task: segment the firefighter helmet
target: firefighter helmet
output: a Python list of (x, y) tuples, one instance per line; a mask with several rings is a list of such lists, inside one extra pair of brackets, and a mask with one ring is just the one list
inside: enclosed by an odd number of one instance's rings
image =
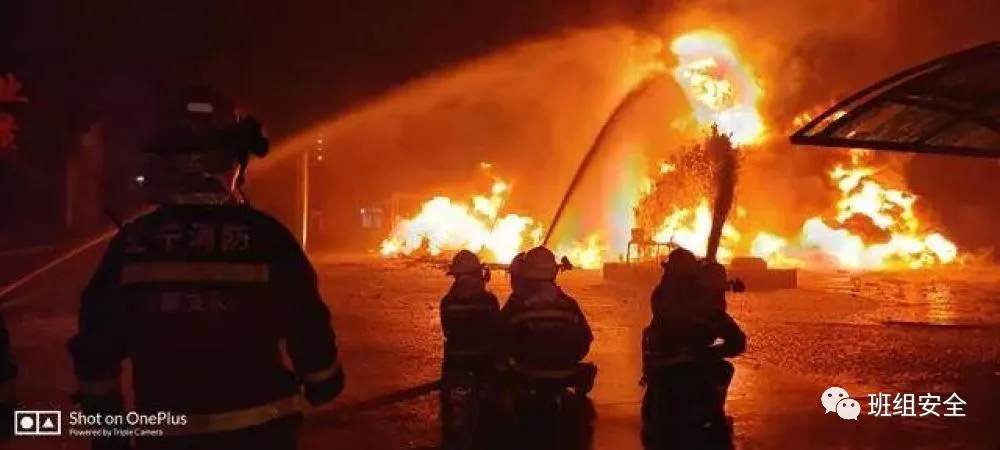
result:
[(559, 270), (559, 266), (553, 253), (545, 247), (540, 246), (530, 250), (525, 254), (523, 262), (519, 270), (519, 275), (526, 279), (533, 280), (550, 281), (555, 279)]
[(483, 272), (483, 267), (477, 256), (469, 250), (460, 250), (453, 258), (448, 270), (447, 274), (452, 276), (467, 275), (481, 273)]
[(714, 290), (728, 290), (729, 284), (727, 272), (724, 266), (716, 262), (707, 262), (699, 269), (698, 276), (698, 281), (701, 286), (707, 289)]
[(698, 269), (698, 262), (696, 256), (690, 251), (682, 247), (678, 247), (669, 254), (667, 259), (662, 265), (669, 276), (686, 276), (695, 274)]
[(170, 92), (159, 101), (155, 111), (153, 131), (143, 150), (143, 174), (139, 181), (150, 200), (156, 203), (188, 194), (227, 192), (242, 185), (250, 155), (262, 157), (268, 153), (269, 142), (259, 122), (237, 109), (231, 101), (213, 90), (201, 87), (191, 87), (181, 92)]
[(523, 267), (525, 256), (525, 252), (520, 252), (512, 259), (509, 265), (508, 271), (511, 276), (519, 276), (521, 275), (520, 271), (524, 268)]
[(268, 153), (269, 143), (259, 122), (238, 110), (232, 102), (218, 93), (204, 87), (191, 87), (179, 95), (174, 94), (167, 97), (157, 107), (152, 135), (144, 150), (147, 155), (158, 158), (175, 169), (208, 173), (222, 173), (231, 170), (234, 164), (245, 163), (251, 154), (262, 157)]

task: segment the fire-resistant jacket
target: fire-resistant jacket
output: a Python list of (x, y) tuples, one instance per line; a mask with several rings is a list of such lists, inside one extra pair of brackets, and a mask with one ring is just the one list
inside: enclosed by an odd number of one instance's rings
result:
[(460, 356), (486, 356), (494, 352), (500, 333), (499, 301), (493, 293), (481, 288), (463, 289), (460, 279), (452, 287), (442, 300), (440, 308), (442, 329), (445, 339), (445, 355), (451, 357)]
[[(141, 412), (167, 411), (188, 416), (181, 432), (194, 434), (244, 428), (298, 412), (301, 386), (309, 403), (317, 404), (332, 400), (342, 390), (344, 381), (329, 312), (318, 291), (316, 273), (291, 233), (276, 220), (249, 207), (238, 205), (169, 205), (128, 224), (110, 243), (101, 263), (81, 297), (78, 334), (68, 343), (76, 376), (80, 382), (80, 396), (101, 396), (118, 389), (122, 361), (131, 358), (136, 407)], [(291, 370), (283, 363), (282, 342), (291, 361)]]
[[(650, 325), (644, 330), (643, 343), (644, 364), (648, 369), (704, 358), (728, 358), (737, 356), (746, 350), (746, 337), (734, 319), (725, 312), (724, 301), (717, 298), (726, 296), (723, 290), (718, 292), (700, 287), (694, 278), (680, 279), (663, 279), (651, 296), (653, 315)], [(715, 339), (722, 339), (722, 345), (713, 347)]]
[(522, 289), (512, 294), (501, 310), (501, 315), (505, 330), (505, 348), (514, 369), (527, 375), (543, 378), (561, 378), (572, 375), (576, 369), (576, 365), (586, 357), (593, 339), (592, 331), (577, 301), (565, 293), (552, 282), (530, 282)]

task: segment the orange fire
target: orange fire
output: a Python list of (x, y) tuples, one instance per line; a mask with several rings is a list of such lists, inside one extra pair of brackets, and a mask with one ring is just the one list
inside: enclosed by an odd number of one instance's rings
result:
[[(706, 249), (711, 227), (712, 217), (711, 209), (707, 198), (703, 198), (696, 208), (690, 208), (676, 209), (665, 218), (661, 226), (653, 235), (653, 241), (661, 243), (673, 243), (690, 250), (700, 256), (704, 256)], [(722, 261), (727, 261), (732, 257), (731, 245), (739, 241), (740, 233), (728, 222), (722, 229), (722, 243), (718, 251), (717, 258)]]
[(487, 261), (509, 263), (517, 253), (540, 242), (543, 228), (532, 218), (515, 214), (499, 215), (509, 192), (509, 186), (501, 180), (495, 180), (490, 196), (475, 195), (468, 204), (455, 202), (446, 197), (436, 197), (423, 204), (421, 211), (413, 218), (401, 220), (381, 244), (381, 255), (389, 257), (413, 254), (420, 251), (425, 251), (434, 257), (445, 252), (455, 252), (465, 249), (478, 253)]
[[(893, 267), (918, 268), (936, 264), (952, 263), (957, 258), (957, 247), (940, 233), (932, 232), (921, 232), (921, 225), (914, 213), (913, 206), (918, 197), (900, 190), (886, 188), (872, 178), (877, 172), (871, 168), (860, 165), (855, 157), (851, 167), (837, 166), (830, 172), (830, 178), (842, 193), (842, 197), (836, 206), (837, 213), (832, 221), (835, 225), (831, 227), (822, 218), (814, 217), (805, 222), (802, 233), (802, 244), (819, 249), (825, 253), (834, 256), (841, 265), (852, 268), (882, 268)], [(866, 243), (862, 236), (845, 228), (845, 225), (856, 219), (869, 223), (886, 235), (877, 243)]]
[[(682, 35), (672, 41), (671, 49), (680, 63), (674, 70), (674, 79), (682, 89), (692, 107), (695, 118), (702, 127), (715, 125), (737, 145), (756, 144), (764, 138), (765, 127), (757, 106), (762, 92), (749, 67), (741, 63), (727, 38), (719, 33), (704, 31), (700, 31)], [(711, 207), (707, 197), (701, 199), (697, 207), (675, 208), (653, 233), (653, 241), (663, 243), (674, 243), (701, 255), (705, 253), (710, 232), (712, 218)], [(727, 223), (722, 229), (722, 241), (716, 257), (721, 261), (728, 261), (733, 255), (732, 247), (738, 243), (742, 236), (731, 223)], [(661, 163), (659, 169), (661, 176), (675, 172), (678, 168), (668, 163)], [(736, 215), (746, 214), (739, 207)]]
[(556, 254), (566, 256), (574, 266), (585, 269), (600, 269), (603, 265), (604, 257), (610, 250), (602, 241), (599, 234), (595, 233), (590, 235), (582, 242), (577, 242), (565, 247), (561, 247), (556, 250)]
[[(859, 153), (855, 152), (852, 166), (836, 166), (830, 173), (831, 180), (842, 194), (830, 226), (820, 217), (807, 219), (797, 242), (765, 231), (758, 232), (749, 247), (750, 254), (765, 259), (771, 266), (801, 266), (804, 262), (791, 255), (816, 250), (835, 259), (838, 265), (850, 268), (922, 267), (934, 264), (945, 264), (955, 261), (958, 248), (940, 233), (921, 233), (921, 225), (913, 211), (915, 196), (901, 190), (887, 188), (871, 179), (877, 172), (860, 164)], [(756, 106), (762, 92), (752, 75), (752, 70), (740, 62), (725, 36), (710, 32), (695, 32), (683, 35), (674, 40), (671, 48), (681, 62), (674, 72), (675, 79), (687, 96), (695, 117), (701, 125), (716, 125), (737, 144), (747, 145), (761, 142), (765, 135), (765, 127)], [(698, 254), (704, 254), (711, 224), (711, 208), (706, 197), (695, 208), (677, 208), (665, 217), (661, 226), (654, 232), (653, 240), (660, 243), (673, 242)], [(721, 261), (729, 260), (743, 237), (734, 224), (746, 211), (736, 207), (737, 214), (724, 227), (718, 257)], [(848, 229), (847, 224), (860, 221), (870, 222), (883, 236), (862, 236)], [(815, 114), (803, 113), (792, 120), (799, 128), (812, 120)], [(672, 165), (660, 164), (660, 176), (676, 171)], [(831, 118), (838, 119), (842, 113)]]
[[(816, 113), (808, 112), (801, 113), (794, 117), (792, 122), (793, 129), (799, 129), (814, 120), (817, 115), (828, 108), (818, 108)], [(836, 120), (844, 116), (847, 112), (843, 111), (837, 111), (825, 120), (824, 118), (824, 122)]]
[(717, 125), (724, 134), (730, 135), (734, 144), (741, 145), (757, 143), (764, 137), (765, 126), (756, 106), (763, 93), (748, 67), (741, 64), (727, 38), (720, 34), (708, 31), (699, 31), (680, 36), (672, 42), (671, 49), (678, 59), (680, 64), (674, 69), (674, 77), (694, 109), (694, 116), (702, 126)]
[[(958, 255), (957, 247), (939, 232), (922, 232), (922, 227), (913, 210), (916, 197), (901, 190), (887, 188), (872, 179), (876, 171), (869, 167), (858, 165), (847, 167), (838, 164), (830, 173), (830, 181), (843, 193), (836, 205), (836, 213), (826, 220), (822, 217), (814, 217), (805, 221), (799, 239), (789, 239), (765, 231), (757, 232), (749, 248), (750, 255), (764, 259), (773, 267), (798, 267), (806, 264), (798, 257), (817, 252), (832, 259), (836, 266), (855, 269), (877, 269), (918, 268), (955, 262)], [(667, 215), (653, 236), (653, 242), (674, 243), (704, 256), (711, 224), (711, 209), (707, 198), (703, 198), (696, 208), (679, 208)], [(748, 213), (741, 208), (737, 208), (735, 217), (724, 225), (718, 259), (724, 262), (731, 260), (744, 235), (733, 225)], [(851, 223), (867, 223), (873, 231), (865, 234), (850, 229)]]
[[(940, 233), (930, 230), (918, 220), (913, 207), (918, 198), (899, 186), (890, 186), (878, 177), (879, 171), (862, 163), (857, 152), (850, 164), (837, 165), (829, 173), (830, 185), (841, 193), (829, 216), (809, 218), (802, 224), (800, 236), (782, 236), (763, 230), (741, 230), (740, 220), (750, 213), (737, 206), (723, 230), (718, 259), (724, 262), (741, 252), (764, 259), (773, 267), (803, 266), (818, 259), (828, 260), (838, 267), (862, 269), (917, 268), (959, 261), (957, 247)], [(381, 253), (386, 256), (408, 255), (423, 251), (433, 255), (465, 249), (481, 253), (487, 261), (508, 262), (520, 251), (540, 243), (543, 230), (541, 224), (527, 216), (500, 213), (510, 188), (502, 181), (496, 179), (491, 196), (475, 196), (467, 205), (438, 196), (427, 202), (415, 217), (401, 221), (382, 244)], [(741, 62), (728, 38), (716, 32), (699, 31), (679, 36), (669, 46), (679, 62), (672, 73), (692, 107), (693, 116), (700, 127), (715, 125), (742, 149), (764, 143), (767, 131), (757, 105), (763, 92), (751, 68)], [(652, 240), (662, 243), (674, 243), (704, 256), (711, 224), (711, 206), (707, 194), (693, 206), (678, 205), (664, 217), (652, 231)], [(608, 235), (598, 231), (573, 244), (555, 250), (557, 255), (566, 255), (576, 267), (596, 268), (625, 249), (610, 249), (604, 238)], [(648, 169), (656, 177), (669, 177), (684, 169), (666, 161)], [(653, 178), (636, 176), (637, 198), (653, 195)], [(804, 113), (792, 120), (798, 128), (813, 119), (814, 114)], [(492, 166), (484, 162), (481, 167), (488, 170)]]

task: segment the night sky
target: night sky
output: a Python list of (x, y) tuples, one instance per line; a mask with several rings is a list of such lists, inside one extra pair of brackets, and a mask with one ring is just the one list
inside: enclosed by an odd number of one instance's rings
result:
[(490, 2), (443, 0), (415, 1), (180, 1), (176, 2), (101, 0), (90, 2), (50, 1), (28, 1), (6, 6), (14, 11), (5, 15), (9, 64), (45, 71), (58, 70), (78, 78), (84, 83), (98, 83), (116, 75), (136, 76), (159, 83), (186, 80), (218, 86), (256, 110), (279, 136), (296, 130), (309, 122), (419, 75), (486, 52), (509, 43), (561, 29), (618, 21), (633, 21), (649, 8), (644, 1), (596, 2), (569, 2), (554, 0), (521, 0)]
[[(653, 0), (444, 0), (306, 1), (300, 0), (178, 1), (98, 0), (85, 2), (46, 0), (3, 2), (4, 65), (30, 67), (33, 72), (54, 72), (78, 79), (82, 87), (122, 73), (152, 80), (206, 82), (223, 88), (258, 111), (279, 136), (292, 132), (318, 117), (323, 117), (406, 80), (513, 43), (565, 30), (618, 23), (646, 28), (686, 5), (705, 3), (731, 9), (735, 16), (787, 2), (710, 0), (705, 2)], [(1000, 8), (990, 0), (963, 0), (946, 4), (930, 0), (897, 0), (873, 2), (888, 5), (885, 25), (894, 29), (898, 42), (886, 41), (885, 46), (897, 45), (881, 59), (888, 64), (913, 61), (996, 33), (991, 20)], [(821, 28), (825, 17), (799, 17)]]

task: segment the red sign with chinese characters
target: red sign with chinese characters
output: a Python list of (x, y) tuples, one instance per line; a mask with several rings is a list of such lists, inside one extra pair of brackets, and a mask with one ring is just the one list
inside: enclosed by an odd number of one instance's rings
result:
[[(17, 146), (17, 139), (18, 125), (16, 117), (12, 113), (0, 111), (0, 153), (16, 150)], [(22, 85), (13, 74), (8, 73), (0, 77), (0, 105), (15, 103), (28, 103), (28, 98), (21, 94)]]

